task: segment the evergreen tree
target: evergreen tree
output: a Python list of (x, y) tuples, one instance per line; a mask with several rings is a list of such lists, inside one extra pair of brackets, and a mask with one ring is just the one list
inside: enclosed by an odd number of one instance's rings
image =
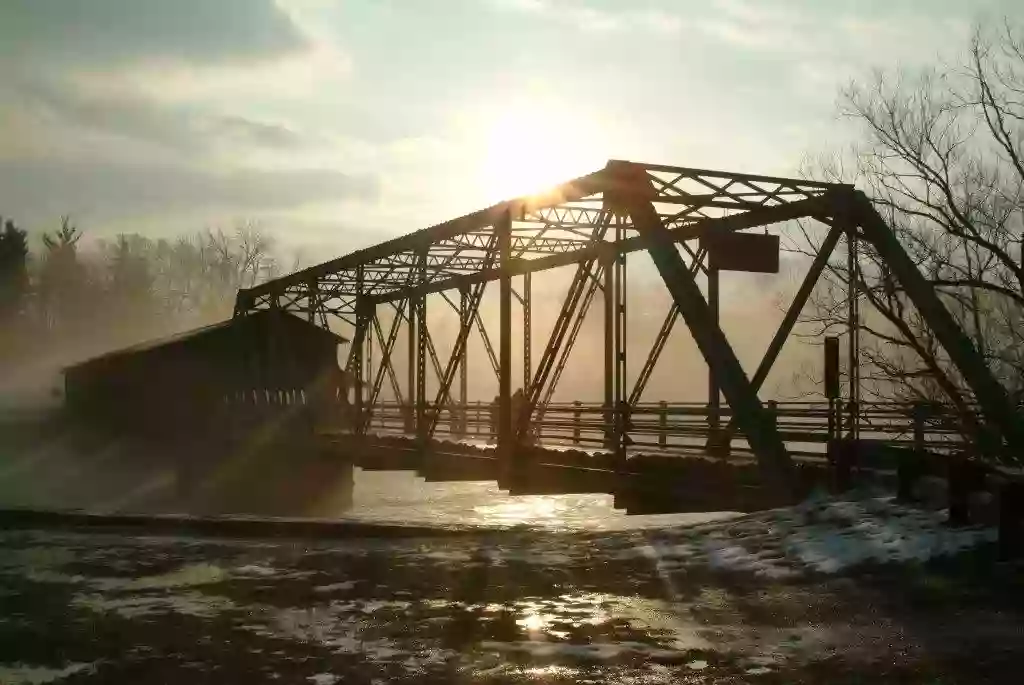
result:
[(28, 263), (29, 252), (26, 232), (18, 227), (10, 220), (4, 221), (0, 219), (1, 228), (0, 233), (0, 325), (8, 329), (17, 325), (14, 320), (22, 318), (26, 308), (29, 290)]

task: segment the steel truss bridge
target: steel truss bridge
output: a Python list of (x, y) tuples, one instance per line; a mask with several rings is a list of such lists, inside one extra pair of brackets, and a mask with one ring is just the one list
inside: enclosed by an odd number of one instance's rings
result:
[[(846, 241), (848, 259), (856, 259), (858, 242), (869, 243), (930, 327), (977, 400), (977, 448), (990, 457), (1020, 453), (1024, 430), (1006, 393), (866, 196), (850, 185), (611, 160), (604, 168), (536, 195), (514, 199), (317, 265), (237, 293), (235, 317), (270, 307), (290, 311), (329, 329), (345, 324), (353, 329), (347, 368), (356, 381), (354, 430), (361, 435), (401, 416), (402, 428), (426, 443), (443, 423), (464, 435), (471, 420), (467, 408), (467, 345), (471, 335), (480, 335), (499, 383), (496, 434), (500, 450), (510, 452), (537, 426), (564, 420), (569, 410), (550, 401), (578, 337), (584, 318), (600, 290), (604, 321), (603, 358), (604, 395), (587, 424), (602, 434), (601, 443), (624, 459), (633, 434), (661, 420), (640, 400), (675, 325), (685, 323), (709, 369), (709, 403), (701, 409), (707, 448), (714, 449), (736, 437), (745, 439), (767, 485), (786, 486), (793, 473), (792, 437), (779, 422), (779, 410), (761, 401), (757, 395), (838, 243)], [(708, 257), (716, 239), (801, 218), (821, 223), (826, 236), (754, 373), (746, 374), (718, 321), (718, 269)], [(641, 251), (649, 254), (673, 302), (633, 384), (626, 379), (626, 268), (628, 255)], [(561, 267), (573, 267), (573, 275), (550, 335), (537, 360), (532, 359), (531, 274)], [(862, 426), (858, 398), (856, 325), (849, 328), (849, 383), (841, 400), (807, 414), (822, 424), (841, 420), (839, 406), (852, 435)], [(457, 312), (459, 327), (450, 356), (439, 356), (427, 325), (427, 302)], [(525, 399), (513, 408), (512, 346), (514, 333), (522, 336)], [(499, 330), (488, 332), (479, 313), (486, 287), (496, 280), (499, 288)], [(403, 328), (409, 344), (405, 383), (397, 372), (396, 343)], [(398, 400), (391, 408), (380, 397), (386, 381)], [(522, 307), (522, 325), (513, 330), (514, 297)], [(850, 323), (857, 321), (856, 297), (850, 297)], [(375, 365), (369, 355), (375, 344), (379, 352)], [(428, 395), (428, 369), (435, 389)]]

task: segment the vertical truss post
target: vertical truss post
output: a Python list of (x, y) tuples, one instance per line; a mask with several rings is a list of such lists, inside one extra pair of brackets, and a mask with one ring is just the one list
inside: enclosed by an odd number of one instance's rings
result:
[(405, 434), (415, 434), (415, 414), (417, 351), (417, 333), (416, 329), (417, 315), (416, 295), (409, 296), (407, 316), (407, 356), (408, 360), (407, 375), (407, 392), (408, 404), (403, 407), (405, 414)]
[[(467, 430), (468, 380), (468, 340), (461, 350), (459, 361), (459, 435), (464, 437)], [(468, 329), (472, 327), (473, 317), (470, 312), (470, 290), (463, 286), (460, 290), (460, 328)]]
[(354, 404), (353, 409), (353, 429), (358, 434), (363, 434), (364, 402), (364, 350), (369, 331), (370, 320), (368, 316), (367, 305), (363, 295), (364, 285), (364, 271), (362, 266), (357, 268), (356, 283), (356, 329), (352, 346), (352, 352), (354, 356), (351, 360), (352, 364), (350, 371), (354, 374), (353, 391)]
[(532, 273), (528, 271), (523, 276), (523, 292), (522, 296), (523, 302), (523, 393), (528, 392), (532, 376), (532, 362), (531, 358), (532, 346), (532, 314), (531, 307)]
[(858, 249), (856, 225), (851, 222), (846, 231), (848, 284), (847, 303), (848, 363), (848, 438), (858, 439), (860, 370), (859, 364), (859, 291), (857, 285)]
[(614, 185), (605, 192), (606, 199), (611, 192), (616, 203), (630, 212), (635, 227), (646, 243), (647, 250), (679, 308), (706, 362), (712, 366), (729, 403), (738, 417), (738, 423), (745, 433), (766, 480), (783, 496), (792, 497), (795, 486), (792, 461), (774, 423), (762, 406), (731, 346), (719, 327), (714, 325), (708, 305), (697, 283), (679, 254), (671, 233), (662, 223), (652, 203), (656, 194), (644, 169), (626, 162), (608, 167), (615, 170)]
[(616, 306), (615, 271), (615, 256), (611, 252), (601, 256), (604, 263), (603, 285), (604, 311), (604, 375), (603, 406), (604, 440), (606, 449), (614, 447), (614, 432), (613, 423), (614, 419), (615, 389), (614, 377), (616, 368), (615, 334)]
[[(421, 446), (426, 445), (428, 426), (426, 395), (426, 368), (428, 352), (428, 329), (426, 299), (426, 294), (420, 293), (415, 296), (417, 312), (416, 362), (416, 392), (415, 396), (416, 414), (416, 434)], [(416, 282), (421, 285), (426, 282), (426, 267), (427, 253), (425, 249), (419, 256), (418, 262)]]
[[(708, 413), (707, 417), (709, 436), (707, 443), (712, 454), (716, 456), (727, 456), (727, 445), (723, 444), (720, 438), (721, 411), (720, 392), (718, 380), (713, 366), (708, 365), (708, 400), (707, 405)], [(721, 330), (720, 307), (720, 270), (712, 263), (708, 264), (707, 275), (707, 293), (709, 309), (713, 325)]]
[[(366, 368), (363, 377), (367, 382), (375, 378), (373, 370), (374, 341), (375, 337), (374, 332), (375, 328), (379, 327), (376, 303), (364, 296), (364, 300), (366, 300), (367, 316), (368, 320), (366, 325), (368, 329), (364, 339), (366, 344), (365, 359)], [(374, 405), (371, 396), (370, 387), (367, 387), (367, 391), (365, 395), (364, 405), (367, 415), (371, 415), (374, 409)]]
[(621, 460), (625, 459), (628, 417), (626, 413), (627, 351), (627, 302), (626, 253), (618, 249), (625, 237), (623, 222), (620, 217), (616, 224), (616, 247), (614, 288), (615, 294), (615, 362), (614, 395), (614, 435), (616, 456)]
[(308, 293), (307, 302), (307, 320), (311, 323), (315, 322), (315, 317), (319, 303), (319, 282), (315, 279), (311, 279), (307, 284)]
[(494, 225), (497, 236), (499, 264), (499, 390), (498, 443), (501, 457), (510, 458), (514, 449), (513, 442), (511, 395), (511, 339), (512, 335), (511, 324), (512, 317), (511, 306), (512, 290), (511, 277), (511, 243), (512, 221), (511, 212), (505, 212)]

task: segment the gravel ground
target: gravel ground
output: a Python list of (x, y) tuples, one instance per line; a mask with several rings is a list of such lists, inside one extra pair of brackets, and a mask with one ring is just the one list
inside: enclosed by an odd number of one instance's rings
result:
[(423, 537), (402, 540), (286, 541), (203, 539), (93, 532), (0, 531), (0, 683), (315, 683), (676, 683), (1018, 683), (1017, 662), (1024, 653), (1024, 579), (1019, 568), (993, 561), (990, 529), (944, 529), (940, 514), (909, 510), (882, 499), (858, 502), (822, 503), (686, 528), (591, 532), (512, 529), (453, 537)]

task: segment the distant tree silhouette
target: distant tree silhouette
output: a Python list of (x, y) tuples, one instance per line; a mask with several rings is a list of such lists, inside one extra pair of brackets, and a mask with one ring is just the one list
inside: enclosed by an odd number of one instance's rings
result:
[(0, 271), (0, 321), (9, 322), (11, 318), (22, 314), (26, 306), (30, 287), (28, 271), (29, 250), (26, 231), (17, 227), (12, 220), (0, 218)]
[(37, 360), (48, 366), (70, 363), (109, 350), (229, 318), (238, 288), (249, 287), (279, 274), (274, 240), (252, 222), (245, 222), (232, 232), (210, 229), (170, 239), (155, 239), (131, 232), (85, 243), (82, 232), (69, 216), (62, 216), (57, 230), (42, 234), (41, 250), (33, 256), (27, 234), (9, 220), (0, 224), (0, 364)]
[(0, 231), (0, 362), (4, 357), (10, 358), (12, 351), (22, 343), (26, 333), (27, 315), (30, 287), (28, 267), (29, 251), (26, 232), (15, 225), (11, 219), (0, 220), (2, 227)]
[(120, 234), (113, 243), (101, 243), (100, 247), (106, 279), (103, 285), (104, 318), (108, 320), (109, 337), (114, 344), (135, 342), (159, 331), (165, 308), (155, 292), (154, 264), (152, 258), (153, 242), (141, 236)]
[(45, 250), (40, 267), (38, 289), (39, 315), (45, 329), (67, 335), (73, 335), (81, 332), (82, 322), (95, 314), (94, 307), (90, 307), (91, 284), (85, 266), (79, 259), (78, 244), (82, 236), (81, 231), (72, 224), (69, 215), (61, 218), (61, 228), (52, 234), (45, 233), (42, 239)]

